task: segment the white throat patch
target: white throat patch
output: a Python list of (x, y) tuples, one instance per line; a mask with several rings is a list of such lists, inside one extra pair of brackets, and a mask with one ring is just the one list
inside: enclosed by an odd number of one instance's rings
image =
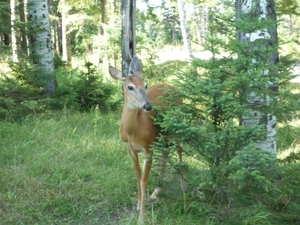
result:
[(136, 109), (138, 107), (136, 106), (130, 102), (128, 100), (127, 104), (128, 108), (132, 109)]

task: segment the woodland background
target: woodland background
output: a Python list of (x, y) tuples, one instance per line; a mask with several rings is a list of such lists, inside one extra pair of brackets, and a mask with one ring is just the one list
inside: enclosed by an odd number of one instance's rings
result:
[[(119, 138), (119, 124), (123, 99), (120, 85), (110, 79), (108, 73), (109, 64), (121, 69), (121, 1), (109, 0), (86, 0), (82, 1), (54, 0), (45, 1), (21, 0), (0, 0), (0, 7), (0, 224), (137, 224), (135, 179), (126, 146)], [(275, 94), (279, 104), (261, 109), (277, 115), (277, 160), (252, 146), (261, 134), (260, 126), (251, 131), (242, 128), (236, 123), (245, 112), (239, 101), (244, 101), (237, 93), (251, 82), (256, 90), (264, 92), (267, 81), (257, 80), (258, 72), (247, 78), (246, 73), (241, 73), (241, 63), (233, 53), (238, 45), (232, 43), (236, 36), (233, 20), (235, 14), (234, 1), (209, 1), (185, 0), (185, 9), (187, 37), (180, 25), (180, 1), (165, 0), (159, 1), (139, 1), (137, 3), (136, 18), (137, 54), (143, 65), (143, 76), (149, 85), (161, 82), (173, 83), (181, 86), (183, 93), (194, 101), (187, 101), (186, 108), (181, 108), (165, 113), (165, 122), (157, 121), (167, 129), (173, 129), (173, 124), (178, 125), (176, 138), (184, 139), (185, 165), (178, 165), (174, 156), (170, 156), (163, 193), (156, 203), (147, 203), (149, 224), (299, 224), (300, 197), (299, 192), (300, 179), (299, 170), (300, 149), (299, 88), (300, 30), (300, 0), (276, 0), (279, 61), (278, 66), (279, 94)], [(150, 179), (149, 192), (154, 188), (159, 164), (159, 152), (165, 149), (158, 141), (154, 169)], [(181, 193), (177, 173), (184, 173), (189, 185), (186, 193)], [(257, 24), (267, 28), (271, 24)]]

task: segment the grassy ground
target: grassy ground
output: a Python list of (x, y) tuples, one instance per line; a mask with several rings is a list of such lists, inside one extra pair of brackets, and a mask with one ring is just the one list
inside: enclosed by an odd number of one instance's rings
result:
[[(135, 209), (137, 198), (135, 194), (136, 190), (136, 183), (127, 147), (119, 138), (119, 125), (120, 113), (103, 115), (96, 112), (82, 114), (78, 113), (68, 115), (64, 113), (46, 118), (29, 118), (21, 123), (0, 122), (0, 216), (2, 225), (34, 224), (135, 224), (138, 215)], [(174, 205), (158, 201), (154, 205), (148, 204), (149, 217), (153, 224), (182, 224), (183, 219), (190, 225), (188, 216), (177, 213), (179, 219), (173, 216), (165, 217), (172, 211), (181, 210), (178, 206), (178, 194), (173, 194), (180, 190), (179, 183), (173, 192), (172, 188), (173, 196), (169, 201), (173, 201)], [(150, 182), (149, 189), (154, 187), (153, 177)]]
[[(119, 127), (120, 113), (102, 114), (96, 111), (88, 113), (59, 113), (46, 118), (35, 116), (18, 123), (0, 122), (0, 225), (38, 224), (83, 225), (121, 225), (137, 223), (138, 214), (135, 209), (137, 200), (135, 179), (126, 144), (122, 143), (119, 136)], [(188, 201), (185, 197), (190, 198), (193, 191), (190, 187), (189, 196), (185, 196), (181, 193), (178, 176), (169, 167), (169, 172), (165, 180), (165, 188), (156, 203), (147, 203), (147, 211), (150, 224), (166, 225), (217, 224), (219, 213), (210, 213), (211, 218), (207, 218), (207, 214), (198, 210), (199, 205), (193, 205), (195, 201)], [(299, 151), (299, 146), (288, 133), (292, 131), (298, 135), (299, 127), (292, 127), (287, 131), (278, 127), (280, 148)], [(153, 190), (155, 185), (155, 177), (158, 165), (155, 163), (150, 179), (149, 192)], [(261, 210), (253, 209), (257, 215), (261, 216)], [(244, 222), (239, 224), (260, 224)], [(250, 222), (254, 216), (248, 215)], [(293, 125), (299, 124), (294, 121)], [(288, 146), (288, 142), (293, 144)], [(197, 170), (193, 170), (195, 174)]]
[(80, 224), (80, 220), (85, 224), (96, 224), (100, 221), (109, 221), (118, 215), (112, 213), (113, 209), (122, 209), (126, 204), (132, 205), (132, 198), (124, 193), (131, 193), (134, 185), (131, 173), (124, 171), (131, 171), (127, 153), (119, 139), (116, 116), (112, 115), (75, 114), (70, 116), (62, 115), (49, 119), (29, 119), (21, 123), (1, 123), (0, 136), (1, 147), (0, 158), (1, 171), (0, 176), (0, 216), (3, 224)]

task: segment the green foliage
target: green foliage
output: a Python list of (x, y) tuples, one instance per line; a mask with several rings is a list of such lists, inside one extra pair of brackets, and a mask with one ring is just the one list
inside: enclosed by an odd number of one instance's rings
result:
[[(0, 8), (0, 17), (1, 21), (10, 21), (10, 6), (9, 2), (5, 1), (6, 2), (1, 1)], [(0, 34), (7, 34), (7, 35), (11, 32), (10, 29), (10, 25), (11, 24), (7, 23), (2, 22), (0, 28)], [(2, 46), (0, 45), (0, 47), (4, 47)], [(7, 44), (9, 43), (4, 43)]]
[(63, 109), (64, 107), (87, 111), (91, 109), (96, 107), (102, 110), (106, 111), (115, 109), (118, 104), (119, 99), (113, 96), (116, 92), (116, 86), (113, 85), (107, 82), (103, 82), (102, 75), (97, 71), (96, 66), (89, 62), (85, 62), (85, 70), (79, 70), (77, 69), (68, 71), (64, 69), (58, 70), (57, 75), (57, 81), (58, 85), (50, 103), (53, 108), (58, 109)]
[(242, 150), (236, 152), (236, 156), (233, 157), (225, 168), (225, 171), (229, 174), (228, 178), (231, 185), (232, 190), (237, 193), (242, 193), (244, 196), (249, 193), (253, 195), (253, 190), (255, 190), (262, 195), (271, 191), (272, 190), (276, 190), (276, 186), (274, 186), (274, 181), (277, 179), (276, 174), (276, 165), (274, 160), (274, 156), (270, 155), (270, 153), (255, 149), (255, 145), (246, 147)]
[(155, 48), (160, 48), (165, 45), (176, 44), (181, 41), (182, 37), (181, 34), (179, 17), (177, 8), (174, 3), (169, 4), (163, 1), (161, 6), (149, 6), (147, 10), (142, 12), (138, 11), (136, 17), (137, 29), (143, 33), (148, 37), (149, 41), (153, 42)]
[(33, 114), (43, 112), (47, 108), (45, 102), (45, 98), (42, 94), (44, 83), (42, 72), (34, 65), (26, 59), (22, 59), (17, 63), (10, 62), (9, 65), (11, 71), (6, 74), (1, 74), (0, 81), (0, 120), (15, 120), (19, 121), (25, 118), (30, 114)]
[(49, 96), (42, 93), (43, 81), (42, 76), (35, 76), (38, 72), (37, 68), (29, 62), (24, 60), (17, 63), (10, 63), (11, 71), (9, 75), (2, 75), (0, 82), (0, 119), (15, 120), (20, 120), (25, 118), (30, 114), (43, 113), (49, 110), (61, 110), (67, 108), (84, 111), (88, 111), (96, 107), (103, 111), (115, 110), (119, 104), (121, 99), (115, 95), (116, 91), (116, 87), (110, 83), (104, 82), (102, 76), (93, 64), (89, 62), (85, 62), (85, 68), (81, 70), (77, 69), (69, 70), (65, 67), (65, 63), (56, 56), (56, 67), (57, 87), (54, 93)]
[(37, 88), (43, 88), (45, 84), (46, 76), (38, 67), (38, 66), (34, 64), (29, 60), (25, 58), (22, 58), (19, 63), (10, 62), (9, 64), (11, 71), (11, 75), (21, 84), (19, 85)]
[(295, 15), (299, 15), (299, 1), (285, 0), (278, 0), (277, 5), (278, 3), (278, 7), (277, 11), (278, 15), (290, 15), (294, 14)]
[(24, 86), (14, 79), (8, 77), (2, 74), (2, 79), (0, 79), (0, 120), (19, 120), (23, 119), (30, 114), (40, 112), (44, 110), (40, 103), (41, 100), (40, 91), (38, 88), (30, 86)]

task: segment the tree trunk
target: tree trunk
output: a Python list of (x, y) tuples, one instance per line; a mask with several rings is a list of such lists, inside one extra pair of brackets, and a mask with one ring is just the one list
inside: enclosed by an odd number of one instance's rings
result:
[[(22, 37), (22, 40), (20, 40), (22, 54), (23, 53), (25, 52), (28, 53), (28, 39), (26, 27), (23, 27), (20, 33), (20, 37)], [(19, 9), (20, 21), (25, 24), (28, 22), (26, 18), (26, 10), (24, 6), (24, 0), (19, 0), (19, 5), (20, 5)]]
[(193, 54), (191, 44), (191, 40), (189, 35), (189, 31), (188, 27), (185, 13), (184, 0), (177, 0), (179, 13), (181, 29), (184, 45), (186, 53), (188, 58), (193, 58)]
[(106, 2), (107, 4), (106, 0), (101, 0), (100, 19), (100, 30), (99, 28), (100, 35), (104, 35), (103, 23), (104, 25), (106, 22)]
[(20, 37), (19, 39), (20, 34), (19, 30), (16, 24), (16, 21), (19, 20), (18, 15), (16, 12), (16, 8), (17, 4), (16, 0), (10, 0), (11, 16), (11, 38), (12, 52), (12, 56), (13, 62), (18, 62), (19, 60), (19, 55), (21, 48), (20, 41)]
[(28, 56), (30, 55), (30, 48), (29, 50), (30, 44), (30, 38), (28, 32), (29, 29), (28, 25), (29, 21), (28, 9), (27, 4), (28, 6), (28, 0), (20, 0), (24, 2), (22, 2), (22, 6), (24, 19), (21, 20), (26, 24), (25, 28), (25, 32), (23, 32), (23, 39), (22, 44), (23, 50), (26, 50), (27, 57)]
[(196, 23), (196, 31), (198, 43), (199, 45), (203, 45), (204, 43), (204, 37), (203, 39), (205, 29), (204, 18), (204, 14), (203, 12), (204, 8), (198, 4), (194, 4), (194, 15)]
[(290, 13), (288, 21), (289, 25), (288, 24), (289, 30), (289, 34), (292, 35), (294, 31), (293, 26), (293, 17)]
[[(260, 21), (269, 20), (273, 21), (275, 25), (264, 28), (256, 29), (257, 30), (246, 31), (238, 30), (238, 38), (240, 42), (245, 43), (249, 45), (249, 51), (252, 51), (264, 49), (273, 49), (275, 45), (276, 47), (278, 42), (276, 21), (275, 4), (274, 0), (236, 0), (237, 19), (241, 21), (249, 17), (253, 19), (256, 18)], [(270, 102), (270, 96), (259, 97), (256, 93), (252, 92), (248, 97), (248, 102), (249, 108), (252, 108), (251, 117), (245, 115), (242, 119), (242, 125), (249, 126), (263, 124), (266, 130), (266, 135), (264, 139), (256, 144), (257, 148), (263, 150), (276, 154), (276, 117), (270, 114), (266, 114), (254, 109), (255, 108), (260, 108), (264, 106), (268, 106)], [(266, 59), (265, 68), (260, 76), (270, 76), (270, 66), (278, 63), (278, 53), (277, 49), (264, 54), (252, 59), (252, 64), (260, 63)], [(269, 81), (265, 88), (269, 88), (273, 90), (278, 89), (278, 84), (273, 81)]]
[(122, 0), (122, 7), (121, 5), (122, 11), (122, 71), (125, 75), (129, 74), (129, 65), (132, 59), (136, 54), (136, 45), (135, 24), (135, 19), (136, 1), (134, 0)]
[(71, 65), (71, 54), (70, 39), (68, 31), (67, 17), (68, 11), (68, 7), (67, 3), (63, 0), (61, 3), (61, 19), (62, 37), (62, 59), (67, 62), (68, 65)]
[(53, 93), (56, 86), (56, 81), (54, 71), (54, 64), (51, 45), (50, 28), (50, 24), (48, 8), (48, 0), (28, 0), (28, 12), (30, 23), (30, 27), (32, 31), (31, 42), (32, 54), (34, 61), (39, 67), (44, 74), (40, 74), (45, 81), (44, 89), (46, 94), (50, 94)]
[(58, 20), (57, 23), (57, 44), (58, 52), (61, 56), (63, 54), (62, 43), (62, 25), (61, 20)]
[[(107, 13), (108, 21), (108, 25), (110, 26), (114, 26), (119, 17), (120, 13), (120, 5), (118, 8), (117, 5), (116, 0), (111, 0), (113, 1), (108, 1), (106, 12), (107, 11), (110, 13)], [(113, 58), (110, 59), (110, 64), (116, 66), (117, 64), (118, 59), (120, 58), (117, 53), (118, 52), (114, 52), (113, 54)]]

